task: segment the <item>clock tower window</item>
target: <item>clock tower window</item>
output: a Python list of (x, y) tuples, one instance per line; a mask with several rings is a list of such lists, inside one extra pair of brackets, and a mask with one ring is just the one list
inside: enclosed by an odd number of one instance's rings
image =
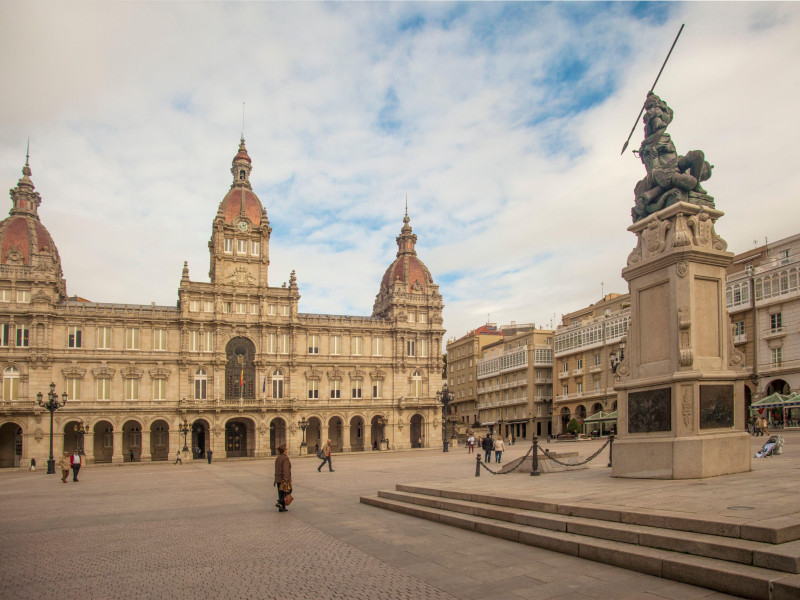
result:
[(232, 253), (233, 251), (233, 239), (231, 238), (225, 238), (224, 241), (224, 252), (227, 253)]

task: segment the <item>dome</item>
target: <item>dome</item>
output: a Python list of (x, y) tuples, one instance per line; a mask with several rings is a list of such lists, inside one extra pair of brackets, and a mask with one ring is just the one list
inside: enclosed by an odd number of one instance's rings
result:
[(233, 182), (230, 190), (221, 202), (219, 212), (225, 223), (233, 223), (242, 218), (246, 218), (255, 226), (261, 225), (264, 209), (259, 199), (253, 191), (249, 179), (249, 175), (252, 169), (252, 162), (247, 152), (244, 139), (242, 137), (238, 152), (233, 159), (231, 171), (233, 175)]
[(403, 291), (410, 293), (428, 293), (429, 285), (434, 283), (429, 270), (416, 255), (415, 244), (417, 239), (409, 224), (410, 220), (407, 213), (403, 220), (404, 224), (400, 235), (396, 239), (398, 246), (397, 257), (384, 274), (381, 283), (380, 294), (389, 292), (394, 284), (399, 281), (403, 284)]

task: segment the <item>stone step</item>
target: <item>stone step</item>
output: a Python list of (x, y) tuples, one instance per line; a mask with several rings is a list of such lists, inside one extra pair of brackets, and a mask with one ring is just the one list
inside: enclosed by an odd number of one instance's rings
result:
[(667, 511), (621, 508), (614, 508), (586, 503), (561, 503), (452, 490), (445, 490), (418, 484), (402, 484), (396, 486), (396, 490), (424, 495), (496, 505), (548, 513), (589, 518), (599, 520), (657, 527), (667, 529), (719, 536), (773, 544), (782, 544), (800, 539), (800, 520), (787, 517), (761, 520), (757, 523), (744, 523), (740, 520), (727, 517), (706, 518), (688, 515), (682, 516)]
[(781, 571), (643, 546), (516, 523), (505, 522), (482, 516), (416, 504), (378, 496), (361, 498), (361, 503), (512, 541), (685, 583), (757, 600), (787, 600), (800, 598), (800, 575), (791, 575)]
[(726, 537), (665, 529), (658, 527), (631, 524), (549, 513), (510, 507), (494, 506), (483, 503), (451, 499), (400, 491), (378, 491), (378, 497), (509, 522), (554, 531), (558, 531), (660, 549), (668, 550), (793, 573), (800, 573), (800, 541), (777, 545)]

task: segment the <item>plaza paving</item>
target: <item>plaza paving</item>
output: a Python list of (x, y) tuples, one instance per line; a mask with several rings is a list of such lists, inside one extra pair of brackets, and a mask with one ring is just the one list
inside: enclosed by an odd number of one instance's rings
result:
[[(752, 473), (698, 481), (664, 482), (612, 479), (608, 475), (606, 451), (585, 470), (531, 477), (524, 473), (474, 478), (475, 460), (461, 448), (446, 454), (438, 450), (334, 455), (334, 472), (317, 473), (315, 457), (292, 458), (296, 501), (285, 515), (274, 509), (276, 493), (271, 484), (273, 459), (206, 462), (108, 465), (84, 469), (78, 483), (61, 484), (60, 476), (19, 470), (0, 470), (0, 565), (1, 598), (127, 598), (437, 599), (635, 599), (730, 598), (724, 594), (393, 513), (359, 503), (359, 497), (402, 483), (435, 481), (444, 486), (486, 489), (597, 502), (638, 503), (653, 507), (677, 506), (691, 513), (726, 510), (741, 518), (743, 505), (753, 520), (771, 514), (784, 517), (800, 510), (800, 484), (795, 481), (800, 462), (800, 434), (788, 433), (784, 456), (755, 461)], [(548, 444), (553, 449), (571, 450), (575, 444), (584, 456), (593, 453), (599, 442), (570, 443)], [(504, 455), (505, 462), (525, 453), (529, 447), (518, 444)], [(754, 450), (767, 438), (752, 438)]]

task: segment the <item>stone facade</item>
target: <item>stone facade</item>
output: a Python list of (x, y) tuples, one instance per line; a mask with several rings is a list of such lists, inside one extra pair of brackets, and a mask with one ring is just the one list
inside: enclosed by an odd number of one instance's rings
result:
[(288, 444), (290, 455), (304, 451), (300, 420), (308, 422), (305, 434), (309, 448), (330, 438), (336, 450), (346, 452), (385, 447), (396, 449), (441, 443), (441, 411), (435, 395), (442, 385), (442, 298), (426, 266), (416, 257), (415, 240), (406, 214), (399, 237), (397, 257), (382, 279), (371, 317), (303, 313), (299, 311), (300, 291), (294, 271), (282, 287), (268, 286), (270, 226), (266, 211), (250, 185), (251, 162), (243, 139), (232, 165), (233, 182), (214, 216), (210, 244), (210, 281), (192, 281), (185, 263), (179, 285), (177, 306), (102, 304), (68, 296), (57, 249), (38, 216), (39, 194), (34, 190), (27, 161), (18, 186), (11, 191), (13, 207), (0, 228), (0, 372), (4, 380), (0, 405), (0, 466), (12, 466), (48, 458), (49, 414), (37, 404), (36, 395), (55, 383), (56, 394), (67, 393), (68, 404), (54, 414), (54, 453), (82, 446), (90, 463), (171, 459), (186, 445), (202, 454), (211, 449), (215, 458), (269, 456), (281, 442)]

